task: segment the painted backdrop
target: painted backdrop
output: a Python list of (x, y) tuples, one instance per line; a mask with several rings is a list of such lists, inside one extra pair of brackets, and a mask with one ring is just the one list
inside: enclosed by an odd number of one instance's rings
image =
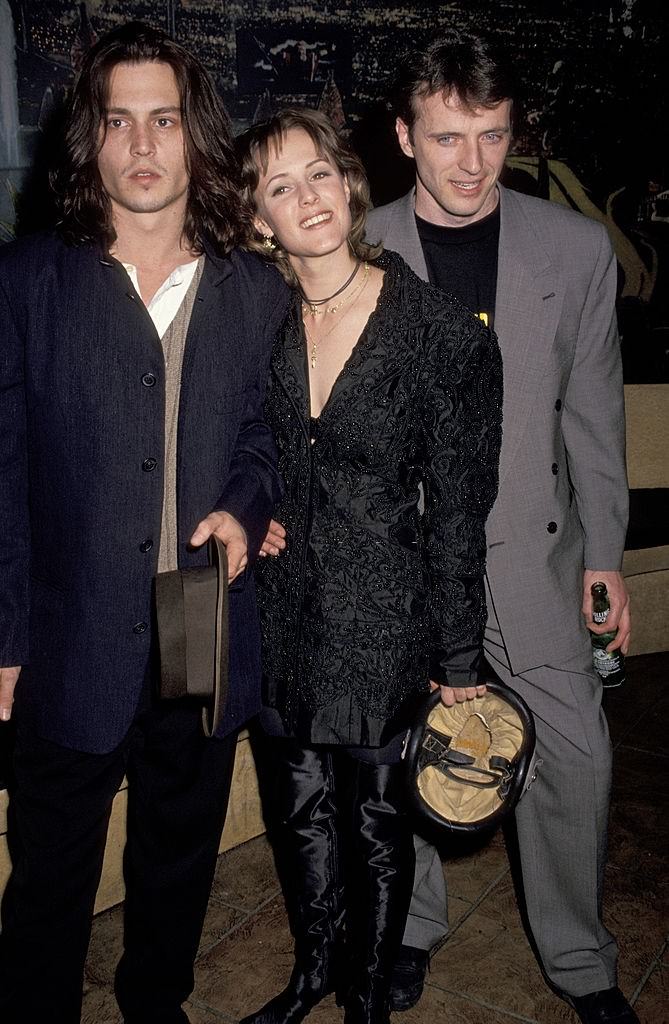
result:
[[(398, 54), (405, 46), (425, 42), (448, 24), (482, 30), (498, 38), (514, 54), (525, 94), (508, 169), (508, 184), (568, 204), (608, 224), (621, 266), (619, 308), (627, 382), (666, 382), (669, 378), (669, 173), (663, 140), (669, 112), (666, 86), (667, 18), (660, 0), (614, 0), (610, 3), (526, 2), (519, 0), (483, 0), (442, 4), (339, 0), (335, 3), (292, 3), (275, 0), (216, 3), (205, 0), (88, 0), (87, 4), (58, 0), (0, 0), (0, 170), (0, 233), (7, 237), (14, 231), (16, 189), (26, 189), (26, 178), (35, 159), (43, 163), (45, 135), (87, 47), (101, 34), (129, 18), (141, 18), (166, 28), (199, 55), (213, 74), (237, 129), (261, 118), (277, 106), (294, 102), (323, 107), (349, 133), (368, 167), (375, 203), (387, 201), (402, 193), (411, 179), (411, 169), (397, 148), (383, 97)], [(41, 206), (30, 199), (28, 227), (36, 226)]]

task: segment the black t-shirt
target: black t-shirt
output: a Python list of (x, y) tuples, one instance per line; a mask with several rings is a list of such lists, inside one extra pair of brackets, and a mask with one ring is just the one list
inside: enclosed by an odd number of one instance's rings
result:
[(493, 212), (480, 220), (457, 228), (440, 226), (426, 221), (416, 215), (416, 223), (426, 262), (430, 282), (453, 295), (474, 312), (489, 326), (493, 327), (498, 260), (498, 250), (500, 223), (499, 203)]

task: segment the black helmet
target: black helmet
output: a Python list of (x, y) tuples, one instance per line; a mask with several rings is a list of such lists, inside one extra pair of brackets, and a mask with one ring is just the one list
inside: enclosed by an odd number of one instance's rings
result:
[(531, 780), (528, 776), (534, 752), (535, 730), (532, 714), (523, 700), (515, 691), (497, 682), (487, 682), (487, 691), (483, 696), (447, 707), (442, 703), (439, 689), (430, 695), (421, 706), (410, 734), (406, 754), (409, 796), (414, 809), (433, 823), (457, 832), (471, 833), (497, 826), (505, 815), (514, 809), (522, 793)]

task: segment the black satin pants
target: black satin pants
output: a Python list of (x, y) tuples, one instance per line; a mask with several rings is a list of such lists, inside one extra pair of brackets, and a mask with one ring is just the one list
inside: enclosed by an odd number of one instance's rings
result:
[(244, 1019), (247, 1024), (298, 1024), (327, 993), (335, 991), (350, 1023), (384, 1024), (388, 1019), (388, 995), (393, 962), (399, 949), (411, 896), (414, 862), (413, 832), (403, 812), (403, 769), (398, 759), (401, 742), (392, 747), (393, 764), (360, 759), (345, 747), (304, 747), (291, 739), (267, 739), (274, 772), (273, 799), (275, 818), (271, 833), (295, 944), (295, 964), (288, 987), (257, 1013)]

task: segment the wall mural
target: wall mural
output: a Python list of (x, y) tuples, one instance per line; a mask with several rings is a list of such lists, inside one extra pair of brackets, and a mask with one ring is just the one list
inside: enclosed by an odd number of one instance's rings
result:
[(0, 0), (0, 237), (6, 239), (46, 218), (43, 166), (50, 133), (84, 52), (103, 33), (130, 18), (141, 18), (167, 29), (201, 58), (212, 73), (237, 131), (288, 102), (322, 107), (350, 136), (368, 168), (375, 203), (398, 197), (411, 183), (412, 167), (397, 148), (384, 95), (399, 52), (408, 45), (425, 43), (448, 25), (486, 31), (514, 52), (524, 92), (506, 178), (509, 185), (566, 204), (607, 224), (620, 265), (619, 309), (626, 383), (669, 382), (669, 168), (661, 141), (669, 110), (665, 80), (667, 16), (660, 0), (614, 0), (610, 3), (526, 2), (519, 0), (486, 0), (439, 4), (341, 0), (322, 4), (255, 0), (219, 4), (205, 0), (89, 0), (84, 4), (61, 0)]

